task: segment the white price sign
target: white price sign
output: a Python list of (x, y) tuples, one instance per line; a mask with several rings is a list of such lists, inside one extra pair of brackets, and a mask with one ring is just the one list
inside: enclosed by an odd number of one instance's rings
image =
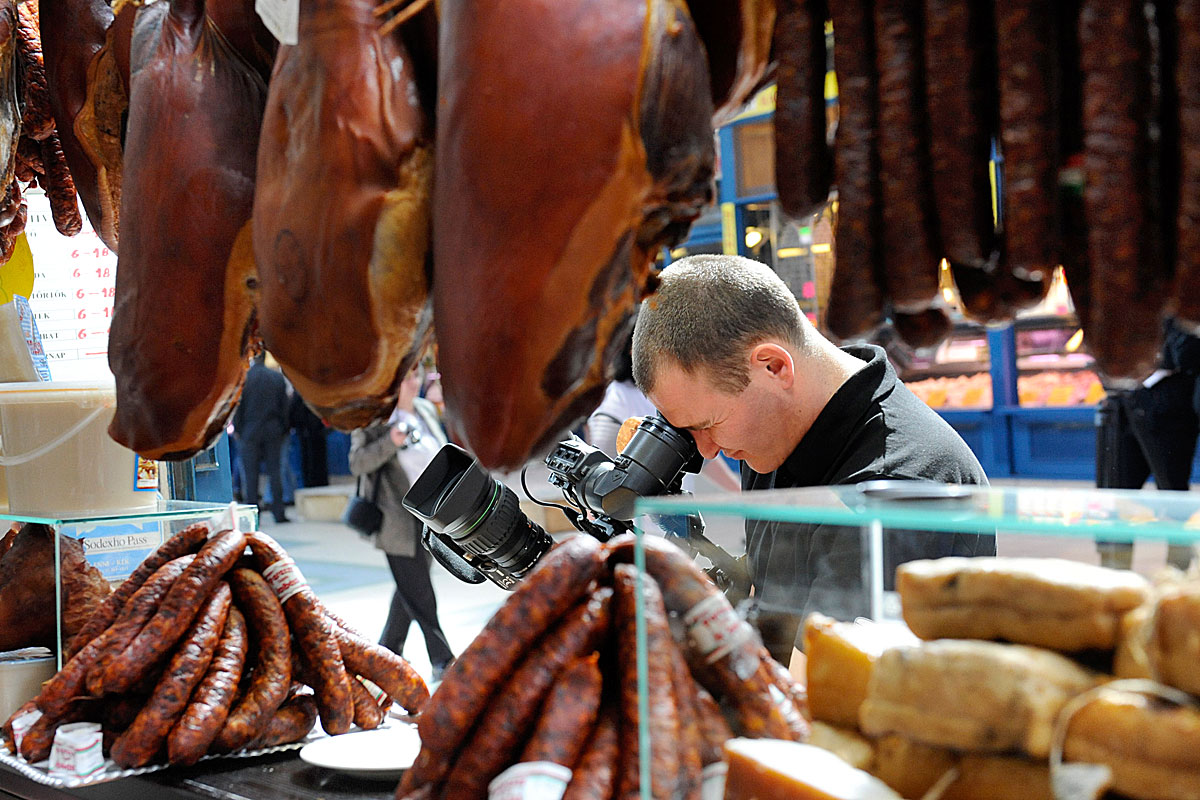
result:
[(83, 229), (74, 237), (62, 236), (54, 226), (47, 197), (41, 189), (31, 189), (25, 193), (29, 213), (26, 233), (32, 253), (35, 273), (34, 288), (29, 299), (42, 339), (53, 379), (57, 381), (107, 379), (110, 374), (107, 363), (108, 338), (114, 300), (117, 257), (100, 239), (81, 210)]

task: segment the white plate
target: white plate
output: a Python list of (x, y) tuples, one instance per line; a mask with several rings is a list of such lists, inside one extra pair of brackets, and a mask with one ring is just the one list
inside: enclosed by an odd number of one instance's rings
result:
[(306, 763), (335, 770), (358, 777), (379, 780), (398, 778), (413, 762), (420, 748), (420, 738), (415, 724), (392, 723), (389, 727), (334, 736), (312, 742), (301, 749), (298, 756)]

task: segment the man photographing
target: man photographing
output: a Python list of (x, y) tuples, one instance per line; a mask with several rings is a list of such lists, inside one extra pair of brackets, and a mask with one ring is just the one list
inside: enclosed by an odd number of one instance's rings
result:
[[(705, 459), (722, 452), (742, 462), (742, 487), (749, 490), (857, 483), (877, 479), (907, 479), (983, 485), (988, 481), (975, 456), (952, 428), (900, 382), (881, 348), (869, 345), (837, 347), (812, 327), (784, 282), (767, 266), (739, 256), (703, 255), (684, 258), (663, 270), (658, 292), (642, 304), (633, 338), (634, 381), (672, 425), (689, 430)], [(788, 664), (800, 621), (813, 610), (846, 620), (868, 613), (860, 530), (854, 528), (746, 520), (747, 553), (763, 639), (776, 659)], [(891, 531), (884, 537), (885, 579), (890, 585), (896, 565), (909, 560), (953, 555), (995, 555), (995, 536)]]

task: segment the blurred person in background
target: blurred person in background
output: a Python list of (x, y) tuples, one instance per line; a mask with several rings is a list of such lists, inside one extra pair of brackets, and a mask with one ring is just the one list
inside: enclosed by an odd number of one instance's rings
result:
[[(1160, 490), (1188, 491), (1200, 427), (1200, 338), (1186, 332), (1172, 320), (1165, 322), (1165, 333), (1159, 368), (1139, 386), (1131, 390), (1110, 389), (1096, 411), (1096, 484), (1098, 488), (1141, 489), (1151, 475)], [(1133, 558), (1133, 542), (1097, 540), (1097, 548), (1103, 566), (1130, 570)], [(1167, 564), (1185, 571), (1193, 559), (1193, 546), (1168, 542)]]
[(289, 404), (287, 381), (280, 372), (266, 365), (264, 353), (260, 353), (254, 360), (247, 374), (240, 399), (233, 415), (234, 434), (238, 445), (242, 472), (242, 495), (245, 503), (259, 506), (259, 477), (264, 466), (270, 485), (272, 513), (277, 524), (289, 522), (285, 510), (281, 457), (284, 442), (289, 432), (288, 412)]
[(298, 392), (294, 392), (289, 406), (289, 422), (296, 435), (299, 447), (301, 466), (300, 480), (303, 487), (327, 486), (329, 482), (327, 457), (327, 430), (323, 421), (308, 406)]
[(412, 484), (447, 440), (435, 406), (419, 395), (423, 381), (422, 371), (415, 367), (401, 383), (396, 410), (389, 419), (352, 432), (349, 462), (351, 472), (370, 486), (379, 481), (374, 500), (384, 514), (381, 530), (374, 538), (376, 548), (383, 549), (396, 586), (379, 644), (402, 656), (411, 623), (415, 620), (421, 628), (432, 667), (432, 681), (437, 682), (454, 657), (438, 619), (436, 598), (430, 575), (431, 556), (421, 543), (422, 523), (403, 507), (402, 499)]

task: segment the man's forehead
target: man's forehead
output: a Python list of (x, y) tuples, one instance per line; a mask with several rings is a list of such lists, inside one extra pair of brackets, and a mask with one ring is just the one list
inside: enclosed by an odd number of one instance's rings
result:
[(676, 364), (671, 371), (662, 373), (649, 397), (652, 402), (672, 425), (682, 428), (695, 429), (706, 427), (711, 424), (711, 411), (708, 406), (711, 399), (709, 392), (715, 391), (707, 377), (683, 369)]

